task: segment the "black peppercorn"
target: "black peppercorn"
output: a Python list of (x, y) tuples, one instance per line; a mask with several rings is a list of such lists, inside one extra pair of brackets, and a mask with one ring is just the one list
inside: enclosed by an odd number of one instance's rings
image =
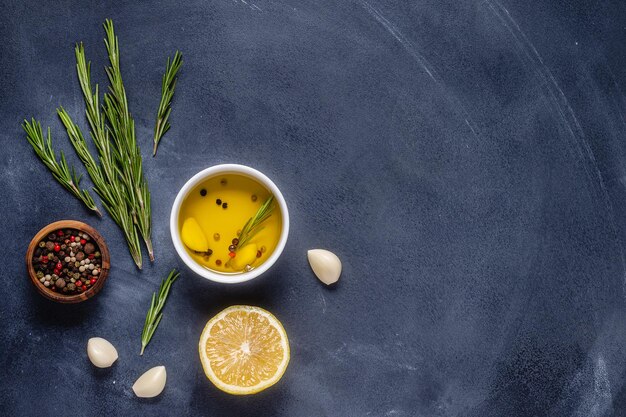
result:
[(227, 209), (228, 205), (225, 201), (223, 204), (222, 202), (222, 207), (223, 209)]
[(216, 201), (217, 206), (218, 205), (221, 205), (222, 204), (222, 200), (218, 198)]
[(239, 241), (239, 239), (237, 238), (233, 238), (232, 240), (232, 244), (236, 246), (238, 245)]
[(230, 245), (228, 248), (230, 252), (234, 252), (236, 248), (234, 245)]
[(203, 189), (200, 190), (200, 195), (203, 197), (207, 195), (207, 190), (203, 188)]

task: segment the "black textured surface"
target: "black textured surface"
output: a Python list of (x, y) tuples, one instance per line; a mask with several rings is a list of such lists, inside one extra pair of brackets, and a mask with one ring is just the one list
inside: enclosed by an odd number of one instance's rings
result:
[[(425, 0), (420, 2), (249, 0), (189, 1), (51, 2), (2, 0), (0, 23), (0, 95), (2, 264), (0, 414), (10, 416), (96, 415), (317, 416), (626, 416), (626, 329), (623, 243), (626, 237), (626, 100), (626, 4), (622, 1)], [(22, 118), (35, 116), (52, 129), (54, 143), (77, 162), (53, 109), (62, 104), (85, 128), (84, 109), (74, 70), (73, 42), (84, 41), (96, 81), (105, 86), (102, 21), (113, 17), (120, 40), (123, 71), (152, 193), (156, 262), (137, 272), (118, 230), (108, 217), (99, 221), (57, 185), (36, 158), (19, 129)], [(169, 238), (168, 215), (177, 191), (190, 176), (205, 167), (222, 162), (246, 163), (268, 174), (283, 191), (291, 210), (292, 232), (283, 256), (269, 274), (247, 285), (221, 287), (193, 275), (178, 261)], [(257, 396), (241, 398), (220, 393), (205, 379), (197, 355), (197, 340), (207, 318), (235, 302), (267, 307), (282, 320), (290, 337), (293, 359), (281, 383)], [(100, 296), (79, 306), (56, 305), (38, 296), (26, 278), (23, 255), (33, 234), (46, 223), (65, 218), (87, 221), (105, 235), (112, 253), (112, 273)], [(156, 160), (148, 155), (165, 58), (178, 47), (185, 57), (171, 119), (173, 127), (163, 140)], [(182, 268), (160, 326), (144, 357), (139, 356), (141, 327), (151, 294), (171, 267)], [(324, 288), (311, 274), (304, 253), (315, 246), (331, 249), (343, 259), (344, 273), (337, 288)], [(148, 401), (137, 400), (129, 387), (144, 370), (161, 363), (167, 367), (168, 383), (162, 396)], [(92, 336), (105, 337), (117, 346), (121, 359), (109, 370), (95, 370), (85, 357), (86, 340)]]

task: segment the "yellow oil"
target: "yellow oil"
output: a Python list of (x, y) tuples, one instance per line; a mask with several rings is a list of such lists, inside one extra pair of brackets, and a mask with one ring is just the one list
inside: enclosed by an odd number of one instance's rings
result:
[[(210, 178), (193, 189), (182, 203), (179, 219), (179, 230), (181, 234), (185, 220), (191, 217), (195, 219), (208, 244), (207, 253), (200, 253), (186, 247), (187, 252), (196, 262), (213, 271), (223, 273), (240, 273), (259, 266), (273, 253), (279, 240), (282, 224), (282, 217), (277, 202), (274, 202), (274, 208), (271, 215), (263, 224), (263, 229), (250, 240), (249, 245), (256, 245), (256, 253), (251, 262), (241, 265), (229, 256), (229, 247), (248, 220), (252, 217), (271, 194), (265, 187), (253, 179), (242, 175), (228, 174)], [(238, 248), (236, 253), (243, 255), (246, 250)]]

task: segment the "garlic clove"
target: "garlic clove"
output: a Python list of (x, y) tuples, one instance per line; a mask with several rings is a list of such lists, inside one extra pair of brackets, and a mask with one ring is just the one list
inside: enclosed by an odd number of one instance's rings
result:
[(190, 249), (194, 251), (201, 252), (206, 252), (209, 248), (208, 240), (207, 240), (201, 227), (196, 219), (192, 217), (188, 217), (183, 223), (181, 234), (181, 239), (186, 246)]
[(164, 389), (166, 382), (166, 370), (164, 366), (158, 366), (152, 368), (139, 377), (132, 388), (137, 397), (144, 398), (150, 398), (158, 396)]
[(257, 257), (257, 245), (253, 243), (250, 243), (237, 250), (236, 257), (230, 259), (231, 265), (238, 270), (242, 270), (246, 267), (244, 266), (253, 264)]
[(327, 285), (337, 282), (340, 276), (342, 269), (342, 265), (340, 259), (332, 252), (322, 249), (312, 249), (307, 252), (307, 256), (312, 269), (318, 279)]
[(97, 337), (93, 337), (88, 340), (87, 349), (88, 356), (93, 365), (99, 368), (109, 368), (118, 358), (118, 354), (116, 349), (110, 342), (103, 338)]

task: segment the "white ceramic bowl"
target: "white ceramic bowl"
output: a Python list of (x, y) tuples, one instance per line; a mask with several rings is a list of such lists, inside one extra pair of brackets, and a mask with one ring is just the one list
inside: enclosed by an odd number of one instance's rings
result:
[[(174, 246), (178, 254), (187, 266), (200, 276), (215, 282), (230, 284), (240, 283), (254, 279), (268, 270), (280, 256), (285, 246), (289, 231), (289, 216), (287, 206), (283, 195), (274, 183), (262, 173), (252, 168), (243, 165), (233, 164), (223, 164), (210, 167), (194, 175), (180, 190), (173, 204), (170, 219), (170, 230)], [(225, 274), (212, 271), (194, 261), (185, 248), (180, 236), (179, 223), (180, 208), (187, 195), (199, 184), (210, 178), (227, 174), (238, 174), (252, 178), (267, 188), (274, 196), (282, 215), (282, 227), (279, 240), (276, 247), (269, 258), (258, 267), (250, 271), (237, 274)]]

